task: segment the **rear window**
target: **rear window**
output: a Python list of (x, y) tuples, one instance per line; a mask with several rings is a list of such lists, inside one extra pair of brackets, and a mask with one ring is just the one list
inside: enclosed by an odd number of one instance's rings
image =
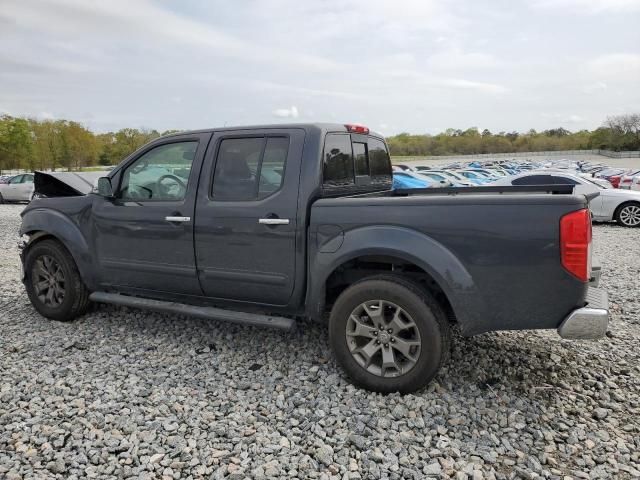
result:
[(386, 188), (390, 188), (392, 179), (390, 156), (383, 141), (373, 137), (336, 133), (326, 135), (323, 156), (323, 186), (325, 190), (340, 190), (346, 187), (352, 190), (357, 186), (359, 190), (370, 190)]

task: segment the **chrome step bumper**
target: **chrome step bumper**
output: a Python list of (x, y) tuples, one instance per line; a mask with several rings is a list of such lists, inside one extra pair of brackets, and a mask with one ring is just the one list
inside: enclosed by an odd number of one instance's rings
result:
[(565, 319), (560, 325), (557, 330), (559, 335), (563, 338), (577, 340), (592, 340), (601, 338), (606, 334), (609, 318), (608, 295), (604, 290), (593, 287), (589, 287), (586, 298), (587, 306), (575, 310), (569, 315)]
[(598, 258), (594, 256), (592, 259), (592, 265), (590, 282), (590, 286), (595, 287), (599, 286), (602, 270), (601, 264)]

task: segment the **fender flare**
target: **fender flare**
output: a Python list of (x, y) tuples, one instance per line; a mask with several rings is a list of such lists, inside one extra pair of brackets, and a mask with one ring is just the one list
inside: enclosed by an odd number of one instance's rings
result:
[[(416, 230), (391, 225), (363, 227), (344, 232), (342, 242), (339, 248), (332, 252), (322, 252), (320, 246), (314, 248), (310, 259), (308, 285), (307, 304), (310, 316), (318, 319), (324, 309), (325, 293), (325, 284), (331, 274), (340, 266), (360, 256), (381, 255), (399, 258), (424, 270), (441, 288), (449, 301), (463, 333), (472, 331), (475, 318), (487, 310), (472, 277), (456, 255), (434, 239)], [(333, 240), (328, 239), (325, 245)]]
[(56, 210), (39, 208), (28, 211), (24, 213), (20, 230), (20, 235), (26, 235), (30, 237), (22, 252), (23, 259), (30, 246), (44, 236), (51, 236), (63, 244), (70, 253), (80, 273), (81, 277), (89, 289), (93, 289), (96, 285), (94, 275), (95, 270), (87, 241), (78, 227), (70, 218)]

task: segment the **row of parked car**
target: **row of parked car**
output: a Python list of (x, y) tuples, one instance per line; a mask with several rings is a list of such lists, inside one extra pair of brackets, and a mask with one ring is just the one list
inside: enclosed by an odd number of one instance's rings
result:
[(627, 227), (640, 227), (640, 169), (611, 168), (605, 165), (560, 160), (553, 162), (527, 162), (506, 161), (458, 163), (441, 166), (414, 165), (400, 164), (393, 167), (394, 189), (484, 186), (525, 186), (548, 185), (573, 185), (576, 192), (587, 194), (598, 193), (590, 202), (593, 220), (602, 222), (613, 221)]

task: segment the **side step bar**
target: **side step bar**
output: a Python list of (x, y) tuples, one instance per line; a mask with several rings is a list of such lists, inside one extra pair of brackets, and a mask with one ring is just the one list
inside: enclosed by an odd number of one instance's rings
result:
[(93, 292), (89, 297), (91, 301), (152, 310), (165, 313), (173, 313), (207, 319), (213, 319), (227, 321), (239, 324), (263, 327), (270, 327), (290, 331), (295, 327), (295, 321), (289, 318), (234, 311), (211, 307), (205, 307), (150, 299), (105, 292)]

